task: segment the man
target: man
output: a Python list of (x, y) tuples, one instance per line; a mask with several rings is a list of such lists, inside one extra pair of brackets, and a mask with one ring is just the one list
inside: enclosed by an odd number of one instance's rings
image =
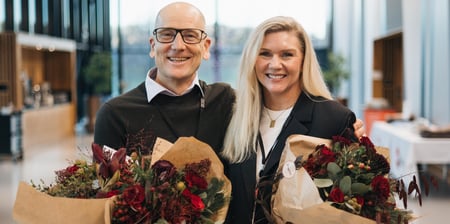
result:
[[(148, 72), (145, 81), (132, 90), (105, 103), (98, 112), (94, 132), (94, 143), (115, 148), (126, 147), (129, 154), (133, 151), (140, 151), (144, 153), (150, 153), (157, 136), (174, 143), (180, 136), (192, 136), (208, 144), (217, 152), (221, 151), (225, 133), (231, 117), (233, 105), (235, 101), (235, 93), (229, 84), (221, 83), (207, 84), (199, 79), (197, 72), (202, 60), (208, 60), (210, 55), (209, 50), (212, 41), (205, 32), (205, 19), (201, 11), (193, 5), (183, 2), (176, 2), (167, 5), (160, 10), (156, 18), (154, 31), (149, 41), (151, 46), (150, 56), (155, 59), (156, 66)], [(359, 136), (363, 135), (362, 121), (358, 120), (355, 124), (355, 133)]]
[(216, 152), (222, 148), (223, 140), (232, 112), (232, 106), (235, 100), (235, 94), (230, 85), (222, 83), (208, 84), (198, 79), (197, 71), (202, 60), (206, 60), (210, 57), (209, 49), (212, 41), (205, 32), (205, 18), (198, 8), (188, 3), (176, 2), (168, 5), (161, 9), (156, 17), (155, 28), (149, 41), (151, 46), (150, 56), (155, 59), (156, 66), (149, 71), (144, 82), (132, 90), (105, 103), (98, 111), (94, 134), (94, 143), (115, 148), (126, 147), (129, 152), (139, 150), (144, 153), (150, 153), (157, 136), (174, 143), (180, 136), (192, 136), (210, 145)]

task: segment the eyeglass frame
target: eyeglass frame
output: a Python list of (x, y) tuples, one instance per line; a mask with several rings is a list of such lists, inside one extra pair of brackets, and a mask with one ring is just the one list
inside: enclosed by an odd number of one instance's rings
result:
[[(193, 28), (179, 29), (168, 27), (160, 27), (153, 30), (153, 35), (154, 35), (156, 40), (160, 43), (172, 43), (175, 39), (179, 32), (181, 36), (184, 43), (189, 44), (197, 44), (201, 43), (202, 40), (206, 39), (208, 35), (207, 34), (204, 30), (200, 29)], [(186, 42), (185, 38), (182, 32), (187, 30), (196, 31), (200, 31), (201, 33), (200, 40), (199, 38), (198, 42)], [(170, 41), (160, 41), (158, 37), (158, 30), (162, 30), (161, 29), (173, 30), (175, 31), (175, 35), (174, 35), (172, 40)]]

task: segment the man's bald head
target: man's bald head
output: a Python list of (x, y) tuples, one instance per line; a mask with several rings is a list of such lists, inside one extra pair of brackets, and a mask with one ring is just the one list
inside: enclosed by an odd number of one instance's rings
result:
[[(186, 28), (196, 28), (204, 30), (206, 22), (205, 23), (205, 18), (203, 14), (198, 8), (191, 4), (186, 2), (175, 2), (170, 4), (169, 4), (164, 7), (158, 12), (155, 23), (155, 28), (163, 27)], [(184, 26), (186, 27), (180, 27), (180, 25)]]

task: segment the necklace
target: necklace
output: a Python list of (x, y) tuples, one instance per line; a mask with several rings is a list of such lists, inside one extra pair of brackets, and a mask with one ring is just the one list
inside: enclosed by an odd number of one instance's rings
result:
[(265, 108), (265, 110), (270, 120), (270, 122), (269, 127), (272, 128), (274, 127), (277, 120), (279, 118), (287, 111), (290, 109), (283, 110), (274, 118), (272, 118), (271, 113), (270, 115), (269, 109)]

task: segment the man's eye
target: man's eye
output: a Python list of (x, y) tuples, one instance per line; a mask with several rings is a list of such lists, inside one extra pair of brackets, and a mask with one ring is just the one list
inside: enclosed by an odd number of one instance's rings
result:
[(173, 33), (171, 32), (164, 32), (160, 33), (160, 36), (165, 37), (172, 37), (173, 35)]
[(199, 35), (197, 33), (193, 32), (185, 32), (187, 33), (183, 33), (183, 36), (186, 38), (195, 39), (199, 39)]

